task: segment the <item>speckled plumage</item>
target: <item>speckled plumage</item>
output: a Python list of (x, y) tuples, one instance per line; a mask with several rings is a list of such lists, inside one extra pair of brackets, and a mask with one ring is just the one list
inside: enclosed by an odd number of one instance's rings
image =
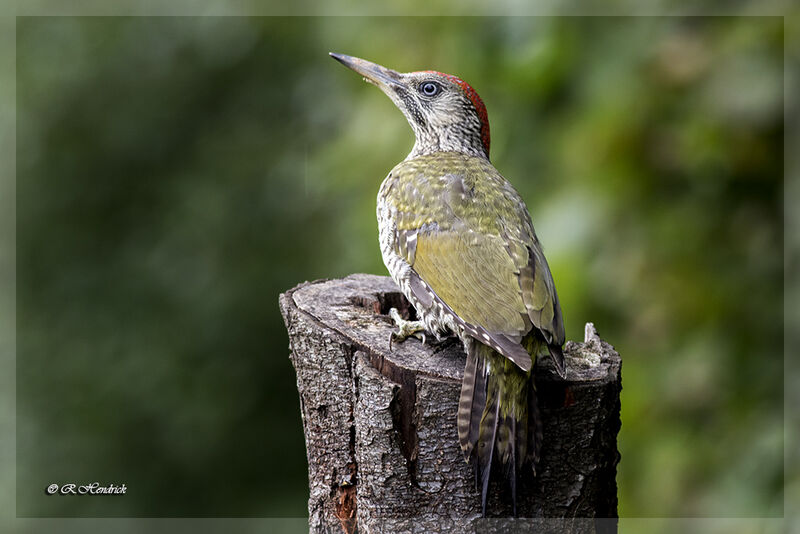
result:
[(415, 308), (426, 330), (438, 336), (452, 331), (463, 341), (467, 358), (457, 421), (460, 442), (466, 459), (475, 465), (477, 482), (481, 488), (484, 513), (492, 464), (498, 462), (506, 466), (516, 507), (516, 477), (527, 461), (535, 467), (542, 435), (531, 368), (540, 349), (547, 346), (559, 372), (564, 373), (563, 358), (564, 328), (556, 288), (525, 204), (515, 189), (489, 162), (490, 135), (486, 109), (477, 93), (460, 78), (433, 71), (399, 73), (361, 59), (332, 55), (382, 89), (405, 115), (417, 138), (410, 154), (389, 173), (378, 190), (377, 209), (381, 255), (392, 277)]
[[(464, 337), (464, 330), (476, 329), (480, 333), (475, 338), (492, 346), (492, 339), (502, 335), (520, 345), (522, 339), (535, 326), (543, 332), (546, 340), (563, 340), (564, 334), (553, 282), (524, 203), (512, 185), (500, 175), (487, 159), (458, 152), (441, 152), (407, 159), (393, 169), (382, 184), (378, 196), (377, 210), (383, 259), (392, 276), (412, 303), (429, 331), (433, 333), (451, 331)], [(412, 272), (417, 274), (430, 290), (449, 307), (452, 313), (435, 302), (428, 308), (411, 289), (410, 278)], [(521, 367), (529, 369), (531, 365), (517, 362)], [(506, 352), (499, 346), (494, 346), (500, 353)], [(506, 356), (514, 360), (517, 352)]]

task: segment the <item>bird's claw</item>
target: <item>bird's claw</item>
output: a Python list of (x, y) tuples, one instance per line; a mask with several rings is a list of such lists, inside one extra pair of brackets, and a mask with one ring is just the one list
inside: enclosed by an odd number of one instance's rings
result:
[(398, 326), (398, 331), (390, 333), (389, 348), (391, 351), (393, 341), (400, 343), (404, 341), (409, 337), (414, 337), (420, 340), (424, 345), (426, 342), (425, 328), (422, 321), (408, 321), (403, 319), (396, 308), (391, 308), (389, 314), (393, 322)]

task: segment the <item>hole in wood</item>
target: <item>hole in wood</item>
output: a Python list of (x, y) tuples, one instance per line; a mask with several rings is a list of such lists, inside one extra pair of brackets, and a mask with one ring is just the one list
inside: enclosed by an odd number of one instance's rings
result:
[(400, 291), (395, 292), (379, 293), (372, 298), (359, 296), (351, 298), (352, 304), (367, 309), (373, 313), (388, 316), (390, 308), (396, 308), (404, 319), (413, 321), (418, 319), (416, 311), (410, 303)]

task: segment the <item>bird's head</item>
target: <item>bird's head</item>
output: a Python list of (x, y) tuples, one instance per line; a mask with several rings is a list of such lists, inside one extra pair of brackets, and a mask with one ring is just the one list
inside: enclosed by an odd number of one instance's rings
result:
[(405, 115), (416, 136), (416, 141), (410, 156), (416, 156), (438, 152), (451, 151), (466, 153), (488, 159), (490, 144), (489, 124), (485, 106), (477, 93), (471, 86), (456, 76), (434, 71), (424, 71), (401, 73), (362, 59), (340, 54), (330, 53), (333, 58), (359, 74), (367, 81), (379, 87)]

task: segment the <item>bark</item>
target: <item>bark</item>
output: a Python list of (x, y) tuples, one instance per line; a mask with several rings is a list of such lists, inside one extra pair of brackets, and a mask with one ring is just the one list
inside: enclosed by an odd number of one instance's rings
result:
[(464, 461), (457, 439), (456, 414), (465, 357), (460, 343), (453, 337), (440, 343), (410, 339), (389, 349), (389, 337), (394, 328), (387, 312), (393, 306), (412, 318), (414, 312), (390, 278), (359, 274), (344, 279), (306, 283), (280, 295), (280, 306), (288, 329), (292, 362), (296, 371), (309, 468), (309, 524), (311, 532), (504, 532), (530, 529), (547, 532), (616, 532), (617, 507), (616, 468), (619, 458), (616, 441), (620, 425), (621, 360), (616, 350), (599, 338), (591, 322), (586, 325), (585, 342), (568, 342), (564, 348), (569, 373), (566, 381), (557, 376), (548, 357), (539, 358), (534, 369), (544, 428), (543, 450), (535, 478), (530, 472), (521, 478), (518, 493), (519, 517), (511, 520), (510, 493), (499, 475), (491, 488), (486, 520), (480, 517), (480, 495), (475, 489), (472, 468)]

